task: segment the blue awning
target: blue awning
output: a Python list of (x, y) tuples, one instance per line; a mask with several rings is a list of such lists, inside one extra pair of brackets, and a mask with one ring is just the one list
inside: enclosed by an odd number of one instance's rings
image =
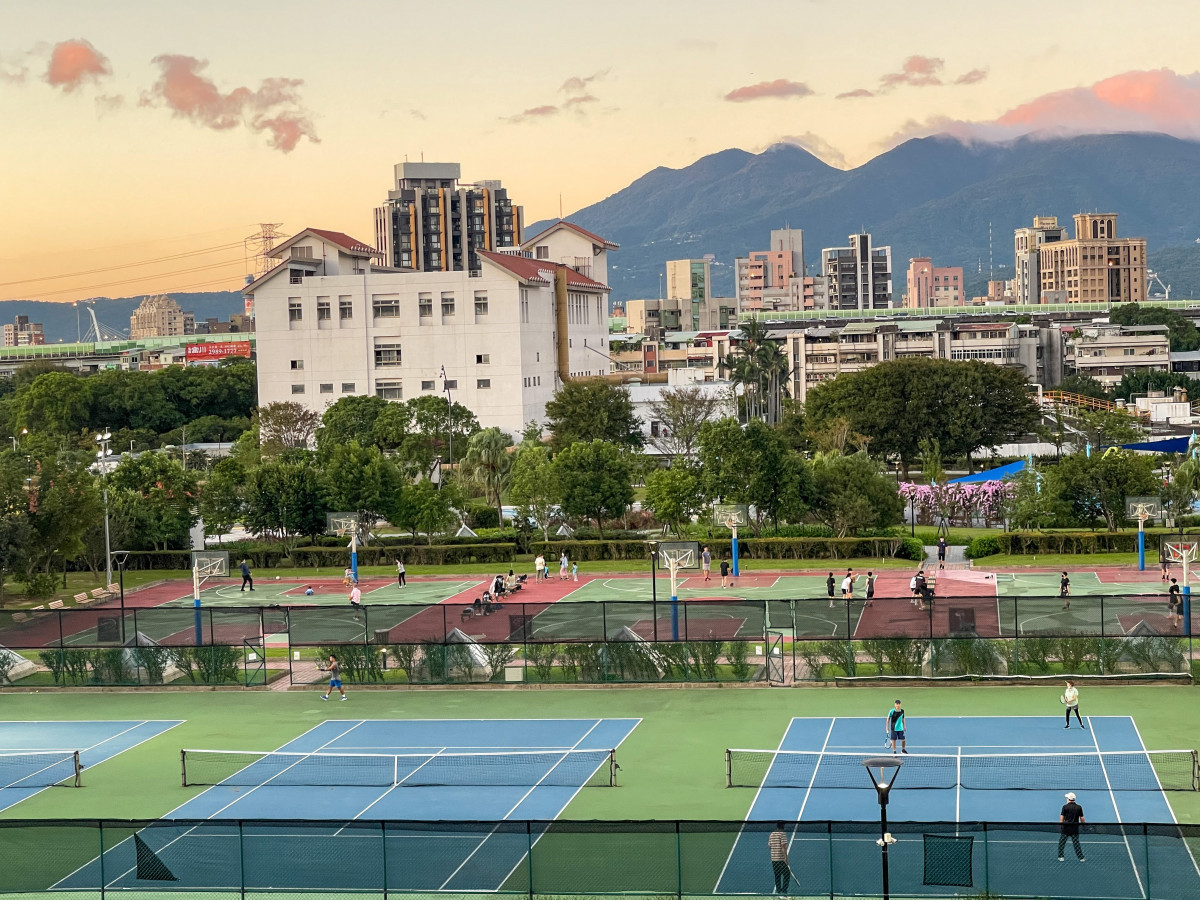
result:
[(1015, 475), (1024, 469), (1026, 465), (1026, 461), (1022, 459), (1004, 466), (950, 480), (949, 484), (978, 483), (1001, 480)]
[(1122, 449), (1126, 449), (1143, 452), (1164, 453), (1187, 453), (1191, 437), (1184, 437), (1132, 443), (1121, 445)]

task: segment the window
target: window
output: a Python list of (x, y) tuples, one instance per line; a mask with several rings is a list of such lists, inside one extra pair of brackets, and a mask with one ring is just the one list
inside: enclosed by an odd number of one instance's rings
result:
[(432, 317), (432, 294), (423, 292), (418, 294), (419, 317)]
[(290, 257), (294, 259), (313, 259), (313, 248), (305, 246), (293, 246), (290, 250)]
[(526, 288), (521, 288), (520, 293), (520, 322), (528, 324), (530, 320), (529, 293)]
[(339, 296), (339, 316), (341, 320), (351, 320), (353, 317), (353, 304), (352, 299), (348, 296)]
[(447, 390), (453, 390), (457, 389), (457, 380), (446, 380), (443, 387)]
[(402, 363), (401, 344), (397, 343), (376, 343), (374, 350), (375, 365), (378, 367), (393, 366), (400, 366)]
[(431, 391), (435, 390), (435, 380), (421, 380), (421, 391)]
[(402, 381), (381, 381), (376, 383), (376, 396), (388, 400), (402, 400)]
[(317, 297), (317, 317), (318, 321), (327, 321), (331, 319), (331, 305), (328, 297)]
[(490, 379), (477, 379), (477, 384), (476, 382), (477, 389), (490, 389)]
[(303, 320), (303, 314), (301, 298), (289, 298), (288, 302), (289, 322), (298, 322)]
[(536, 255), (536, 259), (543, 260), (549, 259), (549, 247), (546, 245), (537, 245), (535, 249)]
[(400, 302), (398, 294), (384, 294), (380, 295), (374, 295), (372, 299), (373, 314), (375, 318), (383, 317), (398, 317), (400, 314)]
[(320, 393), (325, 394), (329, 394), (333, 393), (333, 387), (334, 387), (332, 383), (321, 383), (319, 389)]
[(1123, 348), (1123, 355), (1127, 356), (1131, 356), (1135, 355), (1135, 348)]
[(475, 291), (474, 296), (475, 316), (486, 316), (488, 313), (488, 299), (486, 291)]
[(305, 392), (305, 385), (301, 384), (292, 384), (291, 387), (291, 392), (293, 395), (304, 394)]
[(441, 295), (441, 312), (442, 316), (455, 316), (455, 295), (451, 292), (443, 292)]
[(486, 365), (490, 364), (490, 354), (477, 354), (475, 357), (475, 361), (477, 365)]
[(290, 360), (290, 368), (293, 370), (304, 370), (304, 360)]
[(341, 389), (342, 393), (351, 393), (355, 392), (355, 383), (341, 383)]

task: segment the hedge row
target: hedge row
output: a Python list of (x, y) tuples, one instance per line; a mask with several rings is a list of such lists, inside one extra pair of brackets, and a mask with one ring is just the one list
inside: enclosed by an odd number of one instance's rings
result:
[[(801, 560), (867, 558), (894, 558), (918, 560), (924, 558), (924, 550), (919, 541), (904, 537), (870, 538), (767, 538), (739, 539), (739, 558), (782, 560), (791, 559)], [(644, 560), (649, 557), (645, 540), (623, 540), (591, 541), (569, 540), (552, 542), (534, 541), (531, 547), (533, 553), (552, 558), (565, 552), (572, 561), (618, 560)], [(701, 542), (702, 546), (708, 546), (716, 560), (732, 555), (731, 541), (723, 539)]]
[[(975, 559), (997, 554), (1028, 555), (1133, 552), (1137, 550), (1137, 532), (1007, 532), (973, 538), (966, 551), (968, 558)], [(1152, 539), (1147, 541), (1148, 546), (1154, 545)]]

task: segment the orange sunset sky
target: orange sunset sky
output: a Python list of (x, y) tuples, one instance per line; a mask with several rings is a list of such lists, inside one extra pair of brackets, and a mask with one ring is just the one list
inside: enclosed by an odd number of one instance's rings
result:
[(974, 140), (1001, 140), (1025, 133), (1152, 130), (1200, 140), (1200, 78), (1195, 47), (1200, 7), (1190, 2), (991, 3), (800, 0), (692, 0), (357, 2), (95, 2), (0, 0), (0, 299), (58, 299), (238, 288), (247, 269), (242, 241), (260, 221), (338, 229), (373, 243), (371, 211), (386, 195), (394, 163), (408, 159), (461, 162), (465, 180), (501, 179), (532, 221), (597, 202), (656, 166), (680, 167), (728, 146), (757, 151), (782, 139), (802, 144), (835, 166), (856, 166), (907, 137), (945, 131)]

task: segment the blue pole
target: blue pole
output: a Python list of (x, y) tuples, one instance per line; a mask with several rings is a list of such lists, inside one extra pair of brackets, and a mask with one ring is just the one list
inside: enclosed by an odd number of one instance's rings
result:
[(675, 579), (672, 577), (672, 593), (670, 598), (671, 614), (672, 640), (679, 641), (679, 616), (678, 599), (675, 584)]
[(195, 645), (199, 646), (203, 645), (203, 636), (202, 619), (201, 600), (198, 594), (194, 598), (194, 619)]
[(736, 578), (739, 574), (739, 549), (737, 531), (736, 525), (732, 530), (732, 575)]
[(1145, 535), (1140, 521), (1139, 523), (1138, 542), (1138, 565), (1139, 571), (1145, 571)]
[(1185, 584), (1183, 588), (1182, 597), (1183, 636), (1191, 637), (1191, 632), (1190, 592), (1190, 585)]
[(351, 553), (351, 570), (354, 582), (357, 584), (359, 580), (358, 571), (357, 538), (357, 522), (354, 531), (352, 535), (350, 547)]

